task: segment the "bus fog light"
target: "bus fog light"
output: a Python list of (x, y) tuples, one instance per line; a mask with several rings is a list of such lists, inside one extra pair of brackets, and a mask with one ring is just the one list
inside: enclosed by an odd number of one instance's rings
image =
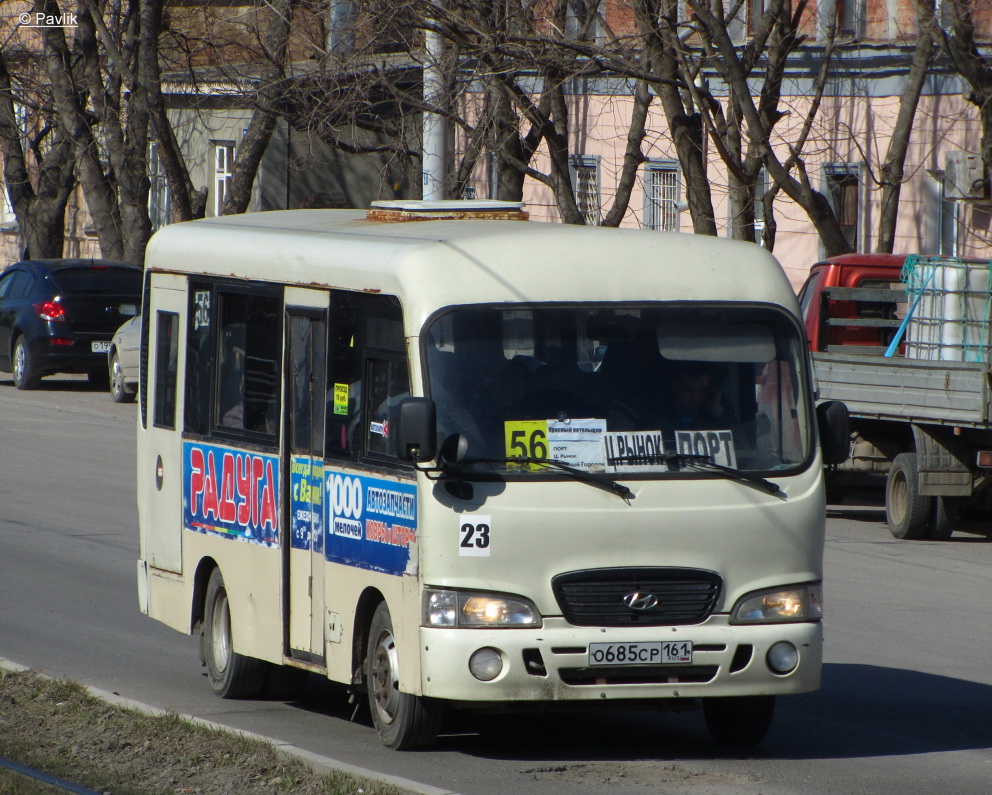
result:
[(799, 654), (798, 650), (792, 643), (783, 641), (778, 642), (771, 646), (767, 653), (766, 658), (768, 666), (774, 673), (781, 674), (786, 674), (791, 672), (798, 666), (799, 660)]
[(472, 675), (481, 681), (487, 682), (493, 680), (501, 673), (503, 666), (502, 656), (498, 650), (490, 647), (485, 647), (473, 653), (469, 661), (469, 667)]

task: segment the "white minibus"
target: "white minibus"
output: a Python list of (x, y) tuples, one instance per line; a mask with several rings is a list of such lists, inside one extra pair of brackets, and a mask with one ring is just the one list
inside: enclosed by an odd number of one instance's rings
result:
[(700, 236), (529, 222), (518, 204), (385, 202), (369, 210), (297, 210), (230, 216), (165, 226), (147, 249), (142, 333), (137, 472), (140, 536), (138, 591), (142, 612), (184, 633), (200, 635), (209, 682), (221, 697), (252, 697), (273, 672), (296, 669), (325, 677), (367, 696), (372, 722), (385, 745), (398, 749), (429, 746), (452, 709), (523, 711), (561, 707), (702, 709), (710, 734), (721, 744), (750, 745), (764, 739), (777, 696), (813, 691), (820, 685), (824, 509), (823, 465), (846, 453), (846, 412), (839, 403), (815, 407), (797, 300), (778, 262), (757, 245)]

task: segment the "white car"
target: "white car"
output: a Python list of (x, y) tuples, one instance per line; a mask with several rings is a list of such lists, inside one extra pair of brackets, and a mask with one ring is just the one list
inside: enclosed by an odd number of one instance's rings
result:
[(110, 391), (113, 401), (120, 403), (134, 401), (138, 390), (139, 372), (139, 357), (141, 318), (140, 315), (131, 318), (118, 328), (111, 341), (108, 356)]

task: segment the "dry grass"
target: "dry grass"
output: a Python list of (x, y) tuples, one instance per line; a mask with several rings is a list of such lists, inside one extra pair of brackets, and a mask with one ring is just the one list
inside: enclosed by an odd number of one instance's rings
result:
[[(107, 704), (89, 695), (82, 686), (26, 671), (4, 674), (0, 680), (0, 757), (93, 790), (114, 795), (159, 795), (223, 793), (290, 793), (304, 795), (399, 795), (400, 790), (379, 783), (362, 781), (343, 774), (321, 775), (299, 761), (288, 758), (267, 743), (195, 724), (174, 716), (154, 717)], [(59, 791), (0, 768), (0, 795), (40, 795)]]

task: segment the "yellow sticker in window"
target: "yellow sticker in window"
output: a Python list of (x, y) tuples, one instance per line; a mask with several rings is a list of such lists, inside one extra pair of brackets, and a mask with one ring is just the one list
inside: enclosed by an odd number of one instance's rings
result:
[(336, 415), (347, 415), (349, 406), (349, 384), (343, 384), (335, 383), (333, 389), (333, 413)]
[[(548, 436), (548, 420), (528, 420), (526, 421), (508, 421), (504, 423), (506, 457), (511, 458), (548, 458), (547, 440)], [(522, 465), (531, 470), (545, 469), (541, 464), (532, 464)]]

